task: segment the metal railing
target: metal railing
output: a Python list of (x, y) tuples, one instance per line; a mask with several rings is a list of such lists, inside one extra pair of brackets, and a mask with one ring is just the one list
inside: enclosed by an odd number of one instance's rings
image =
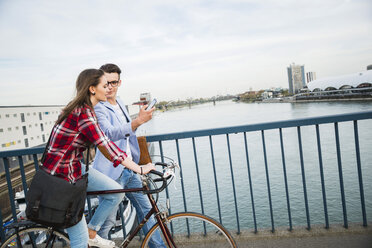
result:
[[(307, 126), (313, 126), (315, 131), (316, 147), (321, 189), (323, 211), (325, 228), (330, 228), (329, 211), (327, 200), (327, 189), (325, 181), (322, 142), (320, 127), (324, 125), (333, 125), (332, 130), (335, 140), (338, 180), (341, 197), (343, 225), (348, 228), (347, 198), (345, 194), (343, 168), (342, 160), (343, 155), (340, 143), (340, 132), (339, 123), (348, 122), (352, 124), (352, 128), (349, 132), (353, 133), (353, 146), (357, 172), (358, 194), (360, 198), (359, 206), (361, 207), (361, 221), (363, 226), (367, 226), (367, 215), (368, 211), (366, 208), (363, 179), (363, 169), (361, 156), (360, 137), (358, 125), (361, 121), (372, 119), (372, 111), (355, 113), (298, 119), (229, 127), (147, 136), (147, 142), (157, 143), (162, 162), (165, 157), (164, 143), (169, 148), (171, 142), (175, 147), (175, 153), (181, 168), (185, 168), (181, 159), (182, 150), (180, 145), (181, 141), (189, 140), (192, 145), (191, 151), (194, 163), (201, 211), (204, 215), (206, 202), (201, 185), (200, 160), (206, 160), (210, 162), (213, 175), (214, 192), (216, 197), (216, 206), (219, 220), (221, 223), (224, 217), (222, 209), (223, 198), (233, 202), (236, 224), (229, 226), (229, 230), (234, 229), (239, 234), (242, 229), (247, 229), (247, 225), (241, 226), (239, 212), (242, 208), (238, 203), (237, 185), (243, 185), (249, 187), (247, 194), (249, 199), (254, 231), (258, 232), (257, 209), (263, 206), (257, 206), (257, 197), (254, 193), (257, 188), (252, 179), (252, 155), (249, 151), (249, 145), (248, 134), (254, 132), (259, 133), (262, 147), (263, 163), (258, 166), (264, 166), (265, 186), (267, 190), (268, 206), (264, 206), (269, 210), (271, 230), (275, 231), (273, 203), (273, 196), (268, 158), (270, 154), (267, 149), (267, 138), (266, 134), (269, 130), (278, 132), (280, 151), (281, 163), (285, 194), (286, 212), (288, 219), (289, 230), (293, 230), (293, 221), (289, 182), (293, 179), (288, 174), (285, 146), (284, 136), (284, 130), (294, 128), (296, 135), (303, 196), (303, 202), (305, 209), (307, 230), (311, 228), (310, 214), (306, 170), (304, 159), (303, 138), (303, 129)], [(38, 169), (38, 156), (45, 150), (41, 147), (0, 152), (0, 158), (3, 162), (11, 209), (11, 215), (14, 221), (17, 221), (17, 216), (9, 162), (10, 158), (17, 157), (19, 164), (19, 169), (23, 187), (27, 193), (26, 175), (22, 155), (32, 155), (35, 169)], [(218, 180), (218, 166), (216, 162), (215, 141), (216, 137), (221, 135), (226, 137), (229, 172), (231, 176), (231, 182), (232, 196), (221, 195), (222, 182)], [(242, 136), (242, 148), (244, 152), (244, 159), (239, 160), (239, 165), (234, 161), (231, 149), (232, 145), (231, 138), (234, 134), (234, 142), (237, 134)], [(181, 184), (183, 210), (190, 210), (186, 194), (186, 185), (188, 178), (183, 175), (186, 170), (181, 170)], [(197, 140), (200, 136), (206, 138), (209, 144), (203, 148), (209, 150), (209, 154), (197, 152)], [(244, 165), (247, 181), (241, 182), (237, 177), (241, 178), (240, 173), (236, 175), (236, 167)], [(4, 240), (4, 214), (0, 212), (1, 227), (0, 232), (1, 239)], [(164, 197), (168, 197), (172, 200), (173, 195), (167, 189)], [(371, 180), (371, 175), (366, 175), (365, 180)], [(363, 137), (371, 133), (362, 133)]]
[[(220, 183), (217, 179), (213, 137), (220, 135), (225, 135), (226, 139), (229, 165), (230, 169), (233, 199), (234, 203), (237, 233), (240, 233), (240, 226), (239, 215), (236, 191), (236, 184), (242, 182), (236, 182), (234, 176), (234, 165), (232, 161), (232, 157), (230, 145), (230, 135), (242, 133), (246, 160), (239, 163), (246, 163), (247, 174), (250, 192), (252, 218), (254, 223), (254, 229), (257, 233), (257, 220), (254, 192), (254, 186), (252, 183), (251, 169), (247, 141), (247, 132), (260, 132), (261, 136), (267, 189), (270, 216), (271, 228), (274, 233), (275, 230), (271, 188), (267, 156), (265, 132), (269, 130), (278, 130), (279, 134), (281, 155), (288, 219), (289, 230), (293, 230), (289, 192), (287, 171), (283, 137), (283, 129), (292, 128), (296, 128), (298, 144), (298, 150), (300, 161), (301, 175), (306, 218), (307, 229), (311, 228), (309, 204), (305, 171), (302, 136), (301, 130), (305, 126), (315, 126), (316, 143), (318, 155), (321, 190), (323, 204), (325, 228), (329, 228), (330, 224), (328, 212), (321, 142), (319, 126), (323, 124), (333, 124), (333, 128), (335, 137), (335, 145), (337, 153), (337, 161), (343, 218), (343, 226), (348, 229), (348, 216), (346, 206), (346, 199), (344, 187), (339, 131), (339, 123), (344, 122), (352, 122), (353, 126), (354, 140), (357, 173), (359, 189), (361, 212), (361, 218), (363, 226), (367, 226), (367, 216), (365, 200), (359, 140), (358, 121), (372, 119), (372, 112), (361, 112), (357, 113), (325, 116), (312, 118), (306, 118), (284, 121), (237, 126), (233, 127), (201, 130), (148, 136), (147, 142), (158, 142), (161, 158), (164, 154), (163, 143), (166, 141), (172, 141), (175, 143), (178, 162), (182, 165), (180, 154), (179, 141), (182, 139), (191, 139), (193, 149), (201, 209), (204, 214), (204, 207), (202, 189), (201, 190), (199, 167), (195, 142), (196, 137), (209, 137), (211, 159), (211, 163), (213, 167), (213, 177), (216, 195), (219, 220), (222, 222), (221, 211), (221, 204), (219, 191)], [(181, 179), (182, 195), (185, 212), (188, 208), (186, 202), (184, 182), (184, 178), (181, 170)]]

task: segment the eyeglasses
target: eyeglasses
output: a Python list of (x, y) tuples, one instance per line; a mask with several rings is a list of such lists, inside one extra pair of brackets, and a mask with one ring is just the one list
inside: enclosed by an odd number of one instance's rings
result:
[(107, 84), (110, 85), (110, 83), (112, 87), (117, 87), (119, 83), (119, 81), (113, 81), (109, 82), (108, 80)]

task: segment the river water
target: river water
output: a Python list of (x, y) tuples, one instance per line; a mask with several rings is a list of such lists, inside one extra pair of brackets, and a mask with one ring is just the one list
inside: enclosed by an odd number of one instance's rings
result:
[[(232, 101), (222, 101), (215, 104), (209, 103), (174, 109), (164, 112), (156, 111), (153, 119), (138, 129), (138, 135), (162, 134), (233, 126), (310, 117), (366, 111), (372, 111), (372, 102), (324, 102), (302, 103), (236, 103)], [(213, 148), (218, 184), (218, 188), (223, 225), (236, 230), (239, 224), (241, 229), (253, 229), (254, 223), (244, 141), (244, 135), (240, 134), (230, 134), (231, 155), (238, 211), (236, 213), (226, 135), (213, 136)], [(208, 137), (195, 138), (196, 158), (200, 175), (200, 186), (202, 190), (202, 198), (199, 194), (192, 139), (183, 139), (179, 141), (181, 163), (185, 189), (187, 211), (202, 212), (219, 220), (217, 195), (214, 180), (210, 146)], [(362, 222), (362, 216), (356, 159), (353, 122), (339, 123), (341, 159), (346, 201), (347, 218), (349, 222)], [(302, 144), (310, 220), (311, 224), (324, 224), (325, 220), (315, 128), (314, 126), (301, 127)], [(330, 224), (343, 223), (343, 217), (334, 126), (333, 124), (320, 125), (320, 132), (328, 213)], [(292, 225), (307, 225), (297, 130), (296, 128), (285, 128), (283, 132), (285, 159), (287, 172)], [(261, 132), (248, 132), (247, 137), (256, 219), (258, 228), (266, 228), (271, 226), (271, 219)], [(289, 222), (279, 135), (278, 130), (265, 131), (265, 140), (269, 173), (274, 226), (288, 226)], [(367, 216), (368, 221), (372, 218), (372, 143), (371, 120), (358, 121), (359, 138)], [(185, 211), (182, 195), (182, 187), (178, 178), (169, 188), (171, 212)], [(176, 145), (174, 141), (165, 141), (163, 145), (164, 155), (177, 159)], [(153, 154), (160, 154), (158, 143)]]

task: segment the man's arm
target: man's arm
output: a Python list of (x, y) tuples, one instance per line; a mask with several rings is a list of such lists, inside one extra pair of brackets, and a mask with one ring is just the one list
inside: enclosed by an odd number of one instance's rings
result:
[(95, 111), (99, 125), (102, 130), (110, 140), (115, 141), (117, 141), (123, 139), (132, 135), (136, 135), (132, 128), (132, 122), (129, 122), (123, 125), (115, 125), (115, 126), (109, 121), (108, 116), (107, 109), (102, 105), (98, 103), (95, 107)]
[(151, 110), (146, 110), (146, 109), (148, 105), (144, 105), (140, 110), (138, 115), (136, 119), (131, 122), (131, 127), (133, 132), (141, 125), (152, 119), (152, 114), (155, 109), (156, 108), (149, 109)]

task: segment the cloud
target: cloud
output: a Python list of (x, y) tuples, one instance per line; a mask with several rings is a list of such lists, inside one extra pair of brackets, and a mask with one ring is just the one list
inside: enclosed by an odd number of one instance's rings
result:
[(75, 79), (81, 70), (110, 62), (116, 63), (124, 69), (125, 86), (118, 91), (127, 103), (136, 102), (141, 92), (150, 92), (160, 100), (209, 96), (224, 93), (237, 93), (251, 88), (258, 89), (274, 86), (287, 86), (286, 66), (293, 62), (305, 64), (305, 70), (316, 71), (318, 76), (331, 76), (363, 70), (371, 59), (372, 50), (371, 15), (372, 3), (363, 0), (345, 1), (328, 0), (302, 1), (287, 0), (245, 1), (234, 0), (224, 1), (148, 1), (103, 1), (99, 0), (85, 1), (20, 1), (0, 1), (0, 35), (6, 38), (0, 39), (0, 69), (1, 105), (26, 104), (66, 104), (72, 96)]

